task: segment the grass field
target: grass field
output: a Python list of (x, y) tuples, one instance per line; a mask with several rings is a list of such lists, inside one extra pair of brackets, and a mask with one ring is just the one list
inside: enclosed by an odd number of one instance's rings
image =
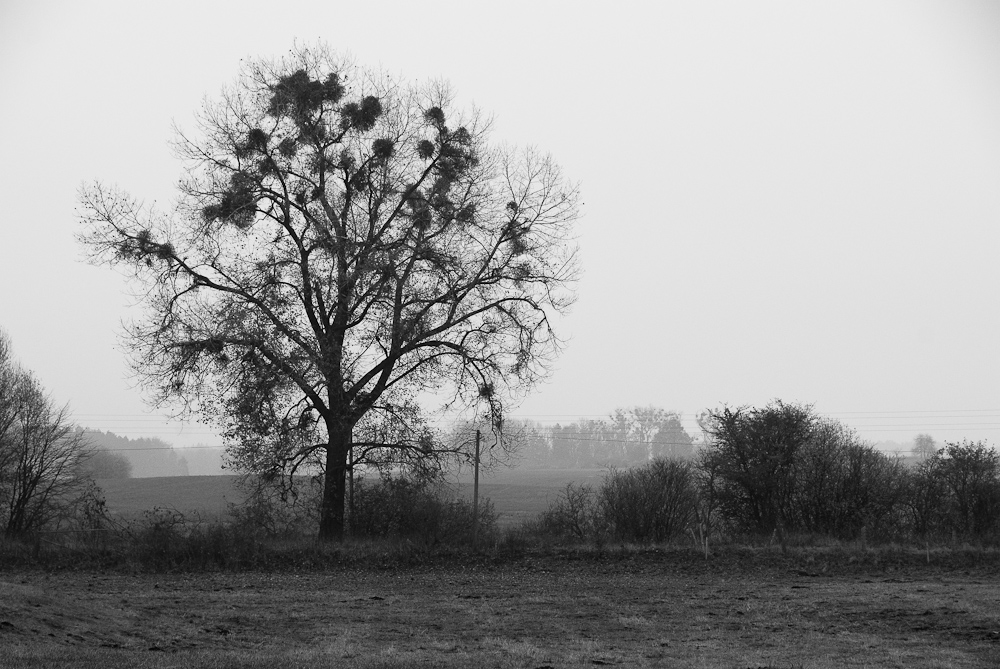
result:
[(186, 513), (195, 512), (208, 516), (220, 517), (228, 512), (228, 504), (241, 502), (245, 497), (236, 486), (237, 476), (186, 476), (119, 479), (102, 479), (97, 481), (105, 495), (108, 511), (115, 516), (136, 517), (145, 511), (157, 508), (170, 508)]
[[(229, 503), (240, 503), (245, 498), (236, 485), (237, 476), (189, 476), (181, 477), (118, 479), (105, 479), (98, 481), (105, 495), (109, 511), (119, 516), (136, 517), (155, 507), (175, 509), (183, 513), (196, 512), (207, 518), (224, 516), (227, 512)], [(491, 500), (500, 516), (499, 521), (500, 526), (509, 526), (542, 512), (570, 481), (598, 483), (604, 471), (586, 470), (512, 470), (502, 469), (480, 480), (480, 496)], [(470, 499), (474, 491), (471, 472), (449, 477), (448, 485), (457, 495)]]
[(44, 667), (482, 667), (725, 667), (729, 668), (938, 667), (1000, 667), (1000, 584), (994, 567), (953, 571), (917, 566), (858, 567), (849, 561), (804, 571), (801, 562), (776, 554), (722, 556), (705, 562), (689, 551), (647, 552), (582, 557), (568, 553), (489, 562), (483, 557), (452, 558), (445, 563), (387, 569), (354, 567), (320, 573), (133, 575), (129, 574), (20, 572), (0, 574), (0, 666), (21, 669)]

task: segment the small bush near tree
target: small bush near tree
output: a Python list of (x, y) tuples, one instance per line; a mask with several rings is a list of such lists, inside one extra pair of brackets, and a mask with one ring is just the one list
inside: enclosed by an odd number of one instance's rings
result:
[(233, 522), (245, 532), (262, 539), (278, 539), (307, 536), (318, 520), (318, 505), (323, 490), (317, 477), (304, 477), (296, 486), (253, 475), (241, 478), (240, 487), (246, 495), (243, 503), (230, 505), (230, 516)]
[[(434, 479), (417, 476), (399, 476), (385, 475), (375, 478), (359, 478), (355, 483), (353, 507), (349, 519), (350, 534), (355, 537), (403, 538), (429, 545), (472, 545), (473, 506), (470, 501), (450, 496)], [(479, 506), (479, 535), (485, 537), (495, 534), (497, 515), (489, 499), (481, 499)]]
[(570, 538), (581, 541), (595, 539), (601, 537), (605, 530), (604, 518), (598, 506), (598, 497), (593, 488), (587, 484), (568, 483), (559, 495), (541, 515), (540, 530), (545, 534), (559, 538)]
[(694, 471), (688, 462), (676, 460), (656, 459), (646, 465), (628, 470), (611, 470), (603, 480), (600, 490), (600, 507), (606, 524), (615, 540), (645, 543), (659, 543), (683, 537), (695, 518), (698, 500)]

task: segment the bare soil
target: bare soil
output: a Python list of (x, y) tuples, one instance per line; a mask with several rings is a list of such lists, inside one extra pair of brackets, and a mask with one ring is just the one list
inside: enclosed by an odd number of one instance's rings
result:
[(355, 567), (321, 573), (215, 574), (0, 573), (0, 667), (122, 666), (177, 667), (296, 666), (387, 667), (427, 666), (564, 667), (613, 665), (635, 667), (1000, 667), (1000, 580), (995, 567), (961, 569), (917, 566), (859, 567), (735, 556), (705, 561), (689, 553), (649, 553), (587, 558), (566, 554), (467, 564), (457, 558), (416, 567)]

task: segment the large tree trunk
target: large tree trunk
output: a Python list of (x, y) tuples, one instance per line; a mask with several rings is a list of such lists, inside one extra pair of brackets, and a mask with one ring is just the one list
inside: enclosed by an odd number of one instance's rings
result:
[(347, 457), (352, 437), (352, 427), (338, 426), (329, 430), (330, 439), (328, 444), (319, 534), (319, 539), (326, 541), (339, 541), (344, 537)]

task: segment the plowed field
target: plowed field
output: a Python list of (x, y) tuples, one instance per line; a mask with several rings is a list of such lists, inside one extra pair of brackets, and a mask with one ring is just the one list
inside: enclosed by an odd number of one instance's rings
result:
[(20, 572), (0, 574), (0, 667), (215, 667), (326, 666), (349, 667), (568, 667), (608, 665), (628, 667), (1000, 667), (1000, 580), (993, 569), (952, 570), (914, 567), (896, 568), (803, 567), (779, 560), (756, 566), (735, 557), (704, 562), (689, 556), (650, 553), (624, 558), (539, 557), (470, 566), (457, 563), (381, 569), (376, 567), (304, 574), (206, 574), (142, 575)]

